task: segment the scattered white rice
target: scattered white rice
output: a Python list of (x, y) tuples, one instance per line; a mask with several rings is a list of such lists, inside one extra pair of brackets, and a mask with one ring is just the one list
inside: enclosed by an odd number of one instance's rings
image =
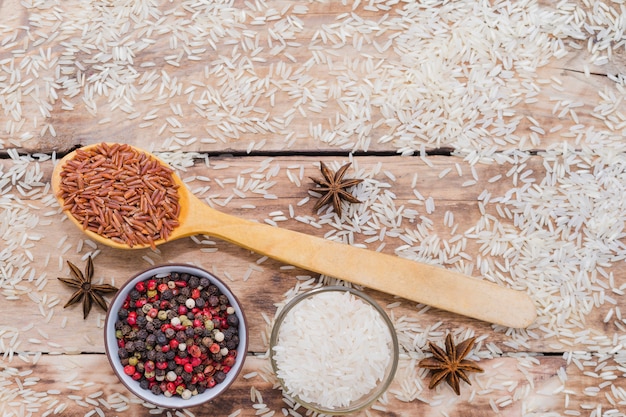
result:
[[(477, 354), (485, 358), (505, 356), (545, 340), (550, 349), (565, 350), (568, 362), (598, 382), (584, 390), (589, 402), (568, 404), (588, 415), (610, 415), (626, 401), (623, 386), (613, 382), (618, 367), (624, 368), (625, 324), (619, 304), (626, 287), (612, 273), (624, 260), (624, 128), (624, 12), (620, 2), (500, 2), (493, 4), (466, 0), (453, 2), (347, 2), (332, 24), (311, 27), (306, 15), (318, 5), (288, 5), (276, 10), (271, 2), (245, 2), (240, 9), (226, 3), (181, 2), (164, 7), (151, 1), (103, 8), (70, 8), (63, 4), (22, 1), (0, 21), (0, 101), (2, 108), (0, 146), (10, 158), (0, 160), (0, 293), (6, 302), (29, 302), (49, 326), (67, 327), (68, 319), (58, 301), (46, 296), (56, 271), (45, 277), (38, 268), (65, 270), (64, 257), (76, 252), (82, 261), (101, 252), (93, 241), (66, 236), (50, 245), (66, 255), (48, 254), (39, 264), (33, 247), (45, 241), (45, 231), (62, 219), (41, 168), (55, 160), (55, 155), (19, 155), (16, 149), (64, 135), (52, 116), (57, 107), (68, 114), (85, 107), (96, 125), (110, 126), (114, 120), (141, 121), (137, 126), (155, 139), (155, 150), (181, 173), (202, 162), (211, 170), (207, 177), (189, 176), (184, 180), (212, 205), (257, 209), (245, 199), (258, 195), (277, 201), (273, 207), (334, 240), (384, 250), (414, 260), (438, 264), (529, 292), (538, 305), (539, 320), (526, 331), (495, 328), (502, 343), (485, 343)], [(443, 224), (436, 221), (449, 206), (436, 195), (422, 196), (417, 172), (405, 183), (392, 166), (354, 166), (354, 177), (367, 179), (353, 191), (365, 203), (351, 206), (339, 223), (332, 214), (311, 216), (309, 195), (287, 208), (278, 206), (277, 175), (299, 189), (307, 187), (308, 168), (289, 160), (287, 174), (269, 160), (241, 170), (241, 178), (208, 179), (232, 166), (195, 152), (199, 143), (217, 149), (234, 147), (252, 154), (270, 149), (264, 137), (277, 136), (287, 150), (311, 143), (346, 152), (385, 146), (433, 170), (432, 177), (452, 181), (450, 160), (454, 161), (460, 187), (471, 193), (481, 178), (487, 178), (486, 191), (478, 200), (478, 220), (465, 231), (457, 228), (462, 208), (445, 214)], [(579, 101), (569, 96), (567, 75), (548, 71), (542, 80), (536, 78), (537, 69), (572, 57), (580, 60), (581, 78), (604, 72), (612, 83)], [(0, 328), (3, 366), (15, 358), (36, 363), (41, 354), (25, 352), (41, 345), (63, 348), (26, 324), (25, 329)], [(5, 367), (1, 377), (0, 401), (15, 416), (49, 400), (31, 396), (38, 381), (18, 382), (29, 390), (14, 390), (12, 370)], [(405, 317), (397, 317), (405, 356), (418, 358), (427, 340), (441, 337), (441, 324), (423, 327)], [(421, 376), (412, 375), (395, 395), (435, 406), (450, 399), (426, 397)], [(203, 78), (219, 81), (219, 88), (207, 81), (188, 81), (178, 69), (186, 62), (208, 59)], [(528, 384), (515, 389), (513, 397), (495, 397), (489, 404), (495, 411), (529, 397), (534, 375), (527, 373)], [(559, 123), (549, 129), (533, 103), (549, 101)], [(49, 392), (54, 397), (44, 415), (63, 413), (68, 405), (60, 393)], [(442, 169), (428, 149), (446, 147), (456, 150)], [(588, 315), (598, 313), (607, 327), (604, 334), (586, 327)], [(408, 186), (416, 198), (399, 207), (395, 187)], [(486, 380), (480, 391), (471, 391), (473, 401), (498, 389), (497, 381)], [(131, 402), (119, 396), (110, 401), (118, 414), (130, 408)], [(164, 63), (140, 58), (165, 47)], [(294, 132), (294, 120), (310, 118), (309, 130)], [(492, 166), (511, 168), (506, 177), (480, 168)], [(152, 252), (141, 257), (148, 265), (161, 258)], [(429, 306), (417, 306), (413, 315), (431, 314)], [(262, 214), (271, 222), (286, 221), (282, 215)], [(201, 243), (202, 252), (217, 252), (215, 245)], [(526, 372), (538, 364), (529, 361), (520, 366)], [(557, 387), (558, 394), (569, 400), (567, 388)], [(28, 28), (13, 16), (25, 16)], [(265, 57), (274, 55), (277, 63), (268, 64)], [(144, 112), (139, 110), (145, 102), (154, 103)], [(243, 280), (259, 269), (249, 267)], [(589, 115), (600, 123), (587, 126)], [(98, 407), (84, 411), (99, 416)], [(582, 345), (594, 353), (575, 351)], [(531, 149), (545, 149), (531, 158)], [(301, 287), (314, 285), (307, 277)]]

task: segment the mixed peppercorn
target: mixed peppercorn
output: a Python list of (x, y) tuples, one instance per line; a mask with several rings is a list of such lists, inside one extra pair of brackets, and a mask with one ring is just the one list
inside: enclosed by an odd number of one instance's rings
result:
[(224, 381), (228, 372), (235, 363), (239, 341), (239, 318), (229, 300), (208, 278), (174, 272), (165, 276), (158, 275), (137, 283), (127, 296), (117, 318), (115, 325), (119, 359), (124, 367), (124, 372), (138, 382), (140, 386), (156, 395), (172, 396), (177, 395), (185, 399), (201, 393)]

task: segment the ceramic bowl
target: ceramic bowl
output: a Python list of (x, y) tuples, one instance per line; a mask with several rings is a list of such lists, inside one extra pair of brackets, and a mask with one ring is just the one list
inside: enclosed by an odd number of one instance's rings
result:
[[(240, 303), (231, 290), (219, 279), (203, 269), (184, 264), (168, 264), (151, 268), (136, 275), (127, 281), (120, 289), (110, 304), (106, 318), (104, 331), (106, 355), (114, 372), (125, 387), (136, 396), (148, 402), (163, 408), (178, 409), (200, 405), (214, 399), (226, 391), (236, 379), (242, 368), (247, 354), (248, 338), (248, 331), (244, 313)], [(237, 325), (239, 341), (236, 351), (234, 364), (229, 369), (224, 380), (211, 388), (207, 388), (204, 392), (193, 395), (188, 399), (176, 394), (169, 396), (162, 394), (155, 394), (151, 390), (141, 387), (138, 381), (125, 373), (124, 365), (118, 355), (119, 349), (116, 333), (116, 322), (119, 318), (118, 313), (123, 306), (130, 292), (135, 288), (136, 284), (154, 277), (166, 276), (173, 273), (194, 275), (199, 278), (206, 278), (219, 289), (220, 293), (226, 295), (239, 320)]]

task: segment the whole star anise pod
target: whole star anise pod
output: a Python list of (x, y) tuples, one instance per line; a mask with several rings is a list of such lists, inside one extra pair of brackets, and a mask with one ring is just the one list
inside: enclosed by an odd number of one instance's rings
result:
[(101, 284), (99, 285), (91, 283), (94, 271), (93, 261), (90, 255), (85, 269), (84, 274), (71, 262), (67, 261), (72, 278), (57, 278), (63, 283), (76, 290), (64, 306), (65, 308), (74, 304), (82, 300), (84, 320), (86, 319), (90, 311), (94, 301), (106, 312), (108, 309), (106, 302), (100, 293), (110, 293), (118, 291), (119, 289), (109, 284)]
[(322, 195), (315, 205), (313, 210), (317, 210), (326, 204), (331, 203), (335, 212), (340, 218), (342, 213), (342, 209), (341, 205), (342, 199), (351, 203), (358, 203), (362, 202), (345, 190), (348, 188), (354, 186), (362, 182), (362, 179), (350, 179), (344, 180), (343, 178), (351, 163), (345, 164), (335, 174), (322, 162), (320, 162), (320, 168), (324, 179), (319, 179), (310, 177), (310, 179), (316, 183), (318, 187), (309, 189), (313, 191), (322, 193)]
[(429, 341), (429, 345), (433, 357), (424, 359), (419, 362), (418, 366), (427, 369), (431, 370), (432, 376), (429, 385), (429, 389), (432, 389), (445, 380), (452, 388), (457, 395), (460, 395), (460, 378), (471, 385), (471, 383), (466, 373), (471, 372), (483, 372), (483, 369), (478, 366), (474, 361), (463, 359), (470, 353), (475, 341), (475, 337), (470, 338), (455, 346), (451, 334), (447, 334), (445, 342), (445, 351), (435, 344)]

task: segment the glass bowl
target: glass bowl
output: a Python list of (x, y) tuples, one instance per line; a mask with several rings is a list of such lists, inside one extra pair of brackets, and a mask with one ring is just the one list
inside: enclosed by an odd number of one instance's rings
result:
[[(231, 290), (219, 279), (203, 269), (184, 264), (168, 264), (148, 269), (134, 276), (121, 287), (109, 306), (104, 327), (105, 349), (107, 357), (112, 368), (119, 379), (128, 390), (141, 399), (160, 407), (172, 409), (180, 409), (199, 405), (212, 400), (227, 390), (237, 377), (243, 366), (246, 357), (248, 344), (248, 331), (245, 317), (241, 305)], [(201, 279), (205, 278), (219, 289), (220, 293), (228, 296), (228, 304), (234, 308), (234, 312), (239, 319), (237, 324), (230, 323), (237, 327), (239, 342), (234, 353), (230, 352), (231, 356), (234, 355), (234, 362), (221, 362), (225, 364), (232, 364), (229, 369), (225, 370), (225, 379), (216, 385), (188, 398), (184, 398), (180, 395), (167, 396), (161, 393), (157, 394), (148, 389), (141, 387), (139, 382), (125, 372), (125, 368), (118, 354), (120, 349), (116, 332), (116, 323), (120, 309), (124, 306), (130, 292), (135, 289), (137, 284), (155, 277), (160, 277), (175, 273), (192, 275)], [(186, 354), (190, 360), (193, 355), (198, 355), (197, 351), (192, 352), (187, 346)], [(168, 349), (176, 351), (181, 349), (181, 343), (177, 345), (171, 345)], [(173, 323), (170, 318), (164, 318), (163, 323)], [(205, 320), (204, 328), (209, 325)], [(189, 374), (196, 373), (197, 369), (195, 369)], [(223, 328), (221, 324), (217, 327)], [(200, 316), (206, 319), (209, 317)]]
[[(367, 408), (385, 392), (393, 380), (398, 366), (399, 352), (397, 336), (393, 325), (386, 313), (369, 295), (353, 288), (341, 286), (327, 286), (318, 288), (296, 296), (286, 304), (275, 319), (270, 337), (270, 359), (272, 368), (285, 394), (309, 410), (328, 415), (340, 415), (352, 413)], [(323, 381), (319, 392), (334, 392), (335, 399), (324, 402), (311, 391), (321, 377)], [(350, 380), (356, 375), (368, 381), (367, 387), (361, 387)], [(352, 312), (347, 304), (359, 308), (353, 312), (364, 317), (344, 317)], [(328, 351), (317, 353), (329, 345), (333, 355), (327, 357)], [(326, 303), (340, 301), (336, 308), (330, 308)], [(309, 307), (315, 309), (314, 319), (311, 318)], [(342, 297), (332, 298), (328, 294), (338, 294)], [(368, 374), (366, 370), (372, 370), (374, 374)], [(358, 319), (367, 318), (364, 323)]]

